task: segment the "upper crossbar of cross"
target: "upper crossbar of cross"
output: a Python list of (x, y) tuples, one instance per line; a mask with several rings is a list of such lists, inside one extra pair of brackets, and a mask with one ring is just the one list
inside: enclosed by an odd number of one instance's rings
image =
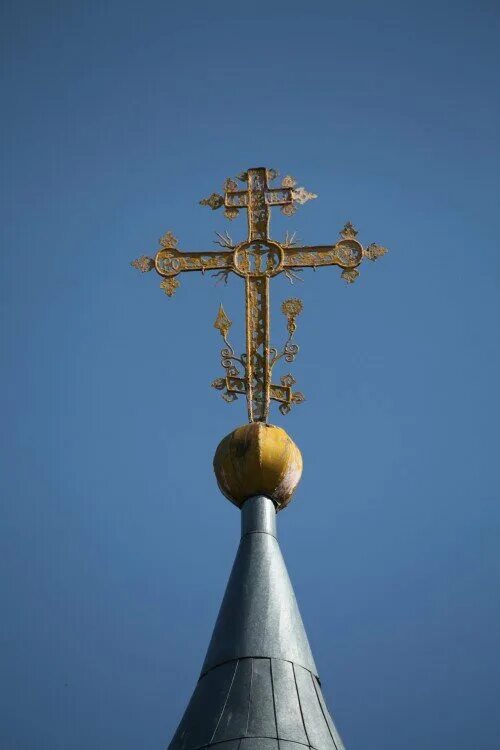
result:
[(270, 187), (268, 183), (277, 177), (277, 171), (261, 167), (250, 169), (240, 175), (237, 179), (247, 183), (247, 189), (240, 189), (234, 179), (228, 178), (224, 185), (224, 195), (214, 193), (208, 198), (201, 201), (201, 205), (208, 205), (214, 210), (224, 206), (226, 218), (232, 219), (236, 217), (241, 209), (246, 209), (248, 220), (248, 241), (269, 240), (269, 226), (272, 207), (281, 207), (282, 213), (289, 216), (296, 212), (296, 204), (302, 204), (318, 196), (301, 188), (296, 187), (296, 182), (292, 177), (286, 176), (279, 187)]

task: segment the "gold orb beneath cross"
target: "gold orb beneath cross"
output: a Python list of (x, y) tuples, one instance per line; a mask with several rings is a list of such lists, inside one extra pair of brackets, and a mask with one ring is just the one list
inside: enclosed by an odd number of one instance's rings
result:
[(220, 490), (229, 500), (239, 507), (251, 496), (264, 495), (272, 499), (279, 511), (290, 502), (301, 477), (303, 464), (301, 452), (289, 436), (282, 428), (260, 422), (253, 422), (237, 428), (223, 439), (217, 448), (214, 459), (214, 469)]

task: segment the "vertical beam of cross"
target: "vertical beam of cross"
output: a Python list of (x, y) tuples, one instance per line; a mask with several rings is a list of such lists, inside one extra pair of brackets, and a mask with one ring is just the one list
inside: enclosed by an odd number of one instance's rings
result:
[(269, 188), (268, 179), (277, 175), (272, 171), (265, 168), (251, 168), (243, 176), (248, 186), (247, 190), (239, 190), (236, 181), (226, 180), (224, 202), (227, 217), (233, 218), (241, 208), (246, 208), (248, 224), (247, 256), (246, 261), (256, 275), (247, 275), (245, 282), (247, 357), (247, 387), (248, 415), (250, 421), (266, 421), (269, 413), (270, 367), (269, 277), (266, 272), (273, 270), (273, 254), (268, 252), (267, 242), (269, 238), (270, 210), (271, 206), (281, 206), (283, 210), (290, 212), (294, 211), (293, 180), (286, 178), (284, 184), (278, 188)]
[(255, 278), (247, 277), (245, 281), (246, 315), (247, 400), (249, 421), (267, 421), (269, 411), (270, 373), (269, 359), (270, 355), (269, 289), (269, 278), (264, 275)]

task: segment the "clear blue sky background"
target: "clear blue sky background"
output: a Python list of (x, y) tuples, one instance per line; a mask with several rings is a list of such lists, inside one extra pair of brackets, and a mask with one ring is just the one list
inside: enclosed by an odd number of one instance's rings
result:
[[(273, 285), (273, 339), (279, 344), (286, 328), (277, 308), (286, 295), (304, 299), (297, 337), (302, 349), (293, 371), (308, 400), (287, 418), (272, 416), (293, 435), (304, 453), (305, 472), (294, 502), (279, 518), (282, 545), (332, 711), (349, 750), (497, 750), (500, 736), (498, 419), (500, 368), (498, 337), (500, 275), (498, 177), (500, 11), (496, 2), (211, 3), (26, 1), (2, 2), (2, 124), (4, 149), (1, 295), (3, 443), (2, 447), (1, 750), (154, 750), (166, 746), (195, 685), (239, 538), (239, 513), (218, 494), (210, 465), (218, 440), (246, 418), (243, 401), (226, 406), (209, 384), (220, 373), (218, 333), (211, 326), (221, 300), (235, 323), (235, 338), (242, 347), (243, 289), (239, 278), (221, 288), (209, 277), (184, 277), (175, 299), (164, 297), (153, 274), (143, 277), (128, 266), (132, 258), (155, 251), (159, 235), (172, 228), (184, 249), (211, 248), (215, 230), (224, 230), (229, 222), (196, 202), (247, 166), (269, 165), (294, 176), (320, 196), (290, 219), (274, 216), (274, 237), (294, 229), (305, 243), (332, 243), (346, 220), (354, 221), (364, 242), (384, 243), (392, 252), (376, 264), (365, 264), (357, 284), (347, 288), (336, 269), (305, 273), (299, 289), (278, 278)], [(245, 237), (242, 217), (229, 227), (234, 238)]]

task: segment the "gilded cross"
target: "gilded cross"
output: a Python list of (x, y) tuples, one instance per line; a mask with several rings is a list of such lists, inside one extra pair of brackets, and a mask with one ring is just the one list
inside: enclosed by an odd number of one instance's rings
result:
[(280, 402), (280, 412), (287, 414), (293, 404), (304, 400), (302, 393), (291, 391), (295, 381), (291, 375), (282, 376), (279, 386), (271, 382), (273, 366), (281, 359), (291, 363), (299, 350), (293, 340), (297, 317), (303, 308), (299, 299), (286, 300), (281, 307), (287, 319), (288, 339), (280, 351), (270, 345), (269, 284), (271, 278), (283, 272), (292, 281), (302, 269), (336, 265), (343, 269), (342, 277), (351, 284), (359, 274), (357, 269), (364, 257), (374, 261), (385, 253), (387, 249), (375, 244), (363, 247), (352, 224), (347, 223), (340, 233), (340, 239), (335, 244), (297, 247), (290, 238), (281, 244), (270, 238), (269, 229), (271, 208), (279, 206), (285, 215), (293, 215), (297, 206), (317, 196), (296, 185), (295, 180), (287, 175), (278, 188), (268, 185), (278, 176), (274, 170), (253, 167), (236, 178), (247, 187), (240, 187), (234, 179), (225, 180), (223, 195), (215, 193), (200, 202), (214, 210), (224, 207), (226, 218), (234, 219), (242, 209), (247, 211), (248, 237), (244, 242), (234, 245), (228, 235), (219, 235), (220, 252), (183, 252), (177, 249), (177, 241), (170, 231), (160, 239), (160, 247), (154, 258), (144, 256), (132, 262), (133, 266), (144, 272), (154, 269), (163, 277), (161, 286), (168, 296), (172, 296), (179, 285), (178, 275), (183, 272), (211, 270), (226, 280), (230, 272), (244, 278), (246, 310), (246, 352), (238, 357), (227, 339), (231, 323), (221, 306), (214, 325), (220, 331), (226, 345), (221, 354), (221, 362), (227, 374), (213, 382), (214, 387), (223, 391), (225, 401), (234, 401), (239, 394), (246, 395), (249, 421), (267, 421), (271, 399)]

